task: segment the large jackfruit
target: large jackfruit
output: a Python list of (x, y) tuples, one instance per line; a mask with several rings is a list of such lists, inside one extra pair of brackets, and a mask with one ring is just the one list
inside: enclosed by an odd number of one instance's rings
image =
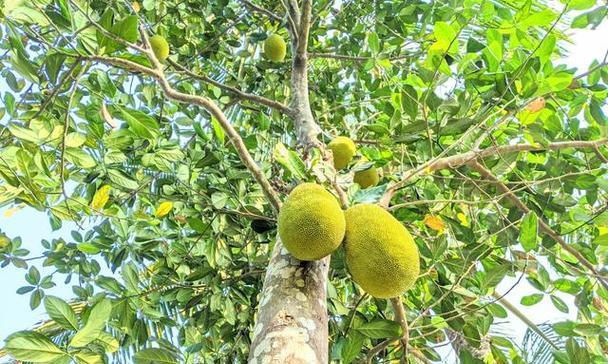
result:
[(376, 205), (368, 204), (360, 204), (350, 208), (345, 212), (346, 224), (345, 249), (347, 266), (354, 280), (365, 291), (376, 298), (390, 298), (398, 296), (411, 287), (419, 276), (419, 253), (412, 237), (403, 225), (388, 212)]
[(280, 62), (284, 60), (286, 53), (286, 44), (283, 38), (276, 34), (271, 34), (266, 40), (264, 44), (264, 53), (265, 57), (272, 61), (276, 62)]
[(344, 214), (336, 198), (321, 186), (313, 183), (303, 183), (296, 187), (290, 194), (281, 208), (278, 218), (278, 230), (279, 236), (287, 250), (298, 259), (306, 261), (318, 260), (332, 253), (342, 242), (345, 232), (345, 221)]
[(336, 170), (340, 170), (344, 168), (349, 164), (356, 152), (356, 145), (349, 137), (339, 136), (334, 139), (328, 144), (328, 148), (332, 151), (333, 155), (334, 166)]

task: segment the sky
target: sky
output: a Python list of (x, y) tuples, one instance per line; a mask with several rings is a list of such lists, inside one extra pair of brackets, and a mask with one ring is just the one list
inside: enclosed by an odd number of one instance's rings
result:
[[(32, 312), (29, 307), (29, 294), (19, 296), (15, 291), (26, 283), (24, 279), (25, 271), (11, 266), (0, 270), (0, 288), (2, 295), (0, 302), (0, 346), (7, 335), (18, 330), (27, 329), (45, 318), (44, 309), (40, 307)], [(18, 211), (9, 217), (4, 216), (7, 207), (0, 209), (0, 229), (11, 237), (21, 236), (23, 243), (23, 247), (31, 251), (31, 256), (37, 256), (42, 252), (41, 239), (49, 240), (61, 237), (70, 241), (70, 231), (77, 227), (72, 224), (64, 224), (63, 228), (55, 232), (51, 231), (47, 214), (28, 208)], [(579, 73), (585, 71), (594, 59), (601, 62), (608, 48), (608, 22), (604, 21), (602, 25), (595, 30), (574, 30), (569, 33), (572, 44), (567, 46), (568, 54), (561, 62), (570, 66), (579, 68)], [(565, 294), (559, 295), (571, 308), (569, 315), (556, 310), (547, 297), (539, 304), (529, 307), (519, 305), (520, 298), (536, 291), (524, 279), (509, 292), (507, 299), (537, 324), (548, 322), (562, 321), (568, 319), (575, 319), (576, 314), (573, 303), (573, 297)], [(516, 318), (510, 315), (500, 329), (521, 341), (526, 330), (526, 326)], [(57, 286), (47, 290), (47, 294), (57, 295), (63, 298), (69, 298), (74, 296), (71, 290), (71, 284), (63, 285), (63, 278), (58, 277), (54, 280)], [(496, 291), (503, 294), (515, 284), (516, 278), (505, 278)], [(455, 361), (453, 354), (448, 346), (440, 351), (450, 358), (444, 362)], [(43, 276), (52, 272), (44, 268), (40, 270)]]

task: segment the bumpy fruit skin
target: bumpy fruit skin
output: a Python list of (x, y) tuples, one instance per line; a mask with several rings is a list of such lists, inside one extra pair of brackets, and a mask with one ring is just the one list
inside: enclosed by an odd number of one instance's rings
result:
[(328, 148), (332, 150), (335, 170), (340, 170), (344, 168), (349, 164), (356, 152), (356, 145), (350, 138), (341, 136), (335, 138), (328, 144)]
[(266, 58), (272, 61), (276, 62), (280, 62), (284, 60), (286, 53), (286, 44), (283, 38), (276, 34), (271, 34), (266, 40), (264, 44), (264, 51)]
[(347, 266), (354, 280), (365, 291), (376, 298), (390, 298), (398, 296), (411, 287), (417, 279), (420, 270), (418, 249), (412, 237), (402, 224), (389, 213), (377, 205), (367, 204), (360, 204), (349, 208), (345, 213), (346, 225), (345, 249)]
[(169, 45), (164, 37), (158, 35), (154, 35), (149, 39), (151, 47), (156, 57), (161, 61), (163, 61), (167, 59), (169, 55)]
[(336, 198), (321, 186), (313, 183), (303, 183), (296, 187), (290, 194), (281, 208), (278, 218), (278, 230), (279, 236), (285, 247), (295, 258), (305, 261), (311, 261), (320, 259), (330, 254), (339, 247), (344, 237), (345, 231), (345, 219), (344, 214)]
[(360, 171), (355, 172), (353, 180), (356, 183), (363, 189), (377, 185), (379, 181), (379, 177), (377, 169), (372, 165), (370, 168)]

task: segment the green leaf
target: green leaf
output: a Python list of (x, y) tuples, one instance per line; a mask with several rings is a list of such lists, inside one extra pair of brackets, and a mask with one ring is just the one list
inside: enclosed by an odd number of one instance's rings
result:
[(340, 355), (343, 363), (348, 364), (352, 362), (358, 355), (360, 353), (366, 338), (362, 335), (354, 331), (352, 331), (347, 337), (341, 349)]
[(78, 331), (70, 341), (69, 346), (76, 347), (83, 347), (100, 337), (103, 329), (105, 328), (106, 323), (110, 316), (112, 308), (112, 304), (110, 300), (106, 298), (103, 298), (92, 308), (86, 323), (83, 328)]
[(306, 175), (306, 167), (304, 163), (297, 153), (292, 150), (287, 149), (284, 144), (279, 142), (276, 146), (273, 154), (276, 161), (288, 170), (292, 174), (295, 179), (301, 180), (305, 179)]
[(35, 363), (54, 362), (64, 359), (67, 355), (63, 350), (58, 347), (50, 340), (45, 336), (39, 333), (31, 331), (22, 331), (11, 335), (7, 339), (4, 348), (9, 354), (17, 360), (23, 361), (27, 361)]
[(86, 139), (86, 135), (79, 133), (75, 132), (71, 132), (66, 135), (65, 142), (66, 147), (76, 148), (81, 146), (85, 143)]
[(98, 254), (100, 251), (100, 249), (96, 246), (90, 243), (81, 243), (77, 245), (77, 249), (82, 252), (86, 254), (93, 254), (91, 255)]
[(119, 350), (120, 345), (117, 339), (113, 336), (108, 333), (104, 332), (101, 332), (101, 333), (97, 339), (96, 342), (97, 343), (103, 347), (107, 353), (113, 353)]
[(553, 304), (558, 310), (564, 313), (568, 313), (569, 311), (569, 309), (567, 305), (563, 300), (556, 296), (555, 295), (551, 295), (550, 297)]
[(223, 144), (225, 141), (225, 132), (220, 123), (213, 117), (211, 119), (211, 123), (214, 133), (215, 137)]
[(178, 362), (176, 356), (172, 353), (166, 350), (158, 348), (149, 348), (138, 351), (133, 358), (135, 364), (177, 364)]
[(508, 272), (509, 271), (509, 267), (505, 265), (497, 265), (486, 273), (485, 277), (484, 277), (482, 285), (484, 289), (495, 287), (499, 284)]
[(581, 287), (575, 282), (569, 280), (565, 278), (559, 278), (561, 279), (556, 279), (553, 283), (556, 289), (563, 292), (572, 294), (576, 294), (580, 291)]
[(523, 20), (518, 24), (522, 27), (525, 28), (532, 26), (548, 26), (557, 18), (557, 14), (548, 8), (541, 11), (534, 13), (523, 18)]
[(530, 211), (523, 219), (521, 223), (520, 228), (519, 241), (522, 246), (526, 252), (533, 250), (537, 247), (538, 227), (538, 218), (534, 212)]
[(81, 149), (77, 148), (67, 147), (65, 150), (65, 155), (66, 159), (75, 165), (82, 168), (87, 169), (95, 167), (96, 163), (94, 159), (88, 154)]
[(433, 33), (437, 42), (433, 45), (433, 49), (434, 49), (442, 53), (448, 52), (448, 48), (452, 52), (456, 51), (458, 46), (458, 42), (456, 38), (458, 34), (456, 30), (449, 24), (443, 21), (439, 21), (435, 23)]
[(373, 32), (369, 32), (371, 33), (368, 33), (368, 43), (371, 51), (375, 54), (379, 53), (380, 51), (380, 42), (377, 33)]
[(581, 324), (576, 324), (573, 330), (577, 334), (583, 336), (594, 336), (600, 334), (600, 333), (605, 330), (600, 326), (596, 324), (586, 323), (579, 323)]
[(589, 106), (589, 111), (594, 120), (599, 124), (599, 125), (604, 126), (608, 125), (608, 120), (604, 114), (602, 109), (602, 105), (595, 99), (592, 99)]
[(403, 334), (402, 329), (399, 324), (391, 320), (379, 319), (377, 320), (363, 324), (356, 329), (357, 331), (370, 338), (377, 339), (387, 338), (394, 337), (399, 337)]
[(62, 299), (58, 297), (52, 296), (47, 296), (44, 300), (44, 305), (47, 313), (53, 320), (66, 329), (75, 331), (78, 330), (78, 320), (76, 315), (74, 311), (70, 305)]
[(88, 351), (80, 351), (73, 355), (75, 356), (77, 364), (103, 364), (104, 362), (103, 356), (101, 354)]
[(122, 118), (129, 126), (129, 127), (136, 135), (140, 137), (151, 141), (155, 139), (160, 133), (158, 124), (155, 119), (137, 110), (123, 108), (119, 108)]
[(139, 187), (138, 183), (127, 176), (122, 172), (118, 170), (112, 169), (108, 169), (107, 173), (110, 180), (114, 183), (120, 186), (131, 190), (135, 190)]
[(544, 295), (540, 293), (536, 293), (534, 294), (528, 295), (521, 298), (521, 304), (526, 306), (530, 306), (534, 305), (538, 303), (543, 299)]

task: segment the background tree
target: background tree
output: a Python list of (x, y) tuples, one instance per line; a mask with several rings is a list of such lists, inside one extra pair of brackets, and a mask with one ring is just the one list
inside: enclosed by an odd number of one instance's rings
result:
[[(606, 356), (608, 223), (606, 165), (606, 57), (583, 72), (558, 64), (567, 27), (595, 27), (606, 17), (608, 6), (585, 0), (573, 0), (554, 9), (538, 1), (457, 0), (448, 2), (402, 1), (264, 1), (232, 0), (210, 1), (10, 0), (3, 7), (1, 71), (6, 85), (0, 130), (0, 203), (45, 210), (54, 229), (71, 220), (77, 226), (70, 239), (43, 240), (44, 256), (31, 258), (18, 237), (2, 237), (1, 264), (27, 269), (26, 284), (18, 293), (31, 295), (32, 309), (43, 304), (51, 320), (32, 330), (15, 333), (6, 340), (5, 351), (20, 361), (93, 363), (135, 360), (139, 363), (210, 362), (308, 363), (400, 360), (414, 362), (439, 361), (438, 346), (453, 345), (462, 363), (519, 363), (529, 361), (602, 362)], [(341, 250), (320, 261), (305, 264), (289, 256), (276, 236), (275, 219), (284, 195), (299, 182), (315, 180), (328, 186), (345, 207), (367, 201), (386, 207), (414, 233), (421, 256), (421, 274), (414, 288), (390, 302), (366, 296), (348, 276)], [(563, 312), (569, 309), (555, 291), (576, 295), (577, 320), (537, 327), (527, 319), (531, 330), (523, 348), (496, 330), (496, 321), (510, 312), (526, 319), (496, 286), (508, 275), (528, 280), (535, 290), (521, 300), (523, 305), (551, 304)], [(353, 168), (336, 174), (325, 143), (339, 135), (351, 137), (359, 146), (358, 162), (365, 159), (383, 172), (379, 186), (361, 190), (352, 180)], [(291, 46), (284, 62), (270, 62), (262, 57), (263, 41), (275, 32)], [(76, 295), (72, 303), (43, 293), (64, 277)], [(161, 34), (170, 44), (170, 56), (162, 62), (150, 48), (149, 38)], [(54, 274), (41, 276), (35, 262), (54, 267)]]

